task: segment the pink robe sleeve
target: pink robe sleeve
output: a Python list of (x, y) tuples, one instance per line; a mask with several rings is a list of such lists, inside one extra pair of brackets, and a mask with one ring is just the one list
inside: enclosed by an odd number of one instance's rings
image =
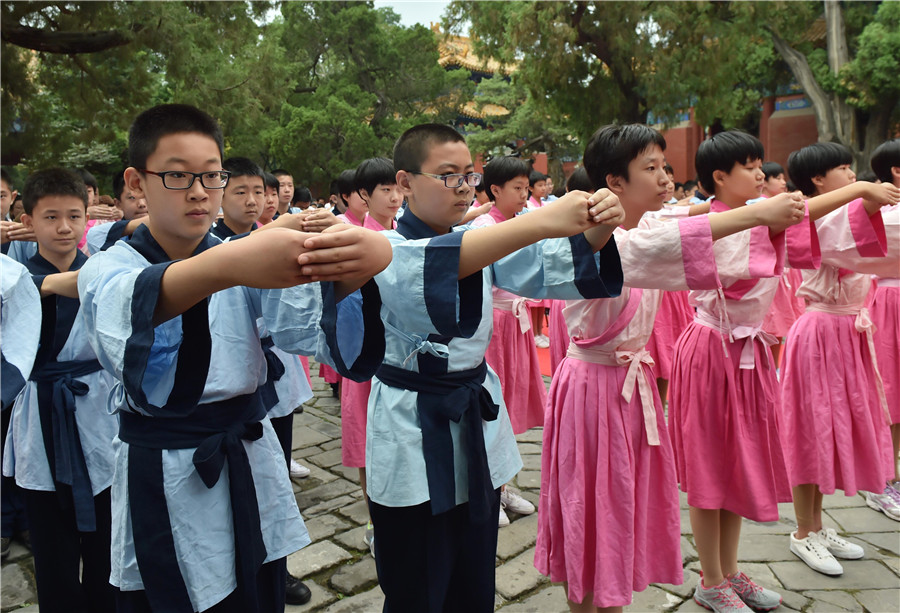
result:
[(621, 259), (625, 286), (638, 288), (672, 290), (701, 289), (714, 289), (720, 286), (713, 253), (713, 242), (708, 218), (704, 216), (680, 218), (677, 223), (668, 223), (645, 218), (639, 227), (628, 231), (619, 230), (614, 235)]
[(896, 277), (898, 273), (900, 244), (900, 227), (898, 223), (896, 211), (890, 211), (886, 214), (887, 224), (880, 211), (871, 216), (866, 211), (862, 200), (858, 199), (820, 219), (817, 228), (822, 247), (822, 259), (825, 263), (857, 272), (875, 274), (881, 276)]

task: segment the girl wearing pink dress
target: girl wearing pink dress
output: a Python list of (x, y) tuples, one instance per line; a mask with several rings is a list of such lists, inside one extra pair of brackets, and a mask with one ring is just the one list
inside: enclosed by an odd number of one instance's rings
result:
[[(890, 417), (882, 378), (878, 371), (874, 339), (875, 329), (864, 303), (871, 286), (870, 273), (892, 274), (900, 265), (895, 244), (892, 257), (887, 257), (887, 239), (881, 214), (882, 198), (858, 199), (815, 222), (822, 247), (822, 264), (817, 270), (802, 270), (803, 282), (797, 292), (807, 303), (806, 311), (792, 326), (788, 338), (782, 382), (783, 393), (779, 425), (799, 529), (790, 536), (790, 550), (815, 571), (836, 576), (844, 571), (837, 559), (861, 559), (863, 548), (839, 537), (834, 529), (822, 526), (822, 498), (840, 488), (849, 497), (861, 489), (880, 493), (894, 474), (890, 435)], [(854, 183), (851, 151), (836, 143), (816, 143), (791, 154), (788, 162), (791, 178), (805, 194), (813, 195), (830, 193)], [(871, 190), (885, 199), (898, 189), (889, 184)]]
[[(674, 372), (670, 385), (670, 425), (681, 489), (687, 493), (693, 532), (703, 574), (694, 596), (698, 603), (715, 611), (741, 609), (740, 600), (758, 610), (778, 607), (777, 594), (752, 585), (736, 564), (742, 517), (763, 522), (778, 520), (778, 503), (792, 500), (776, 422), (780, 393), (770, 346), (777, 341), (761, 327), (778, 286), (778, 277), (737, 282), (717, 291), (691, 291), (691, 300), (698, 310), (694, 321), (681, 336), (676, 347)], [(819, 241), (813, 222), (848, 202), (861, 190), (852, 187), (808, 200), (805, 221), (775, 236), (759, 228), (737, 234), (715, 243), (716, 261), (749, 253), (751, 268), (775, 266), (779, 275), (786, 261), (795, 268), (815, 269), (819, 262)], [(702, 142), (695, 157), (702, 186), (715, 192), (711, 212), (740, 208), (759, 194), (764, 176), (760, 167), (764, 152), (760, 140), (741, 132), (722, 132)]]
[(754, 266), (748, 255), (723, 259), (717, 270), (713, 240), (764, 223), (782, 226), (801, 220), (801, 207), (786, 196), (757, 208), (706, 216), (685, 217), (672, 224), (643, 215), (662, 206), (668, 179), (663, 169), (665, 140), (658, 132), (644, 125), (603, 127), (588, 142), (584, 163), (596, 188), (607, 188), (619, 197), (626, 214), (624, 224), (614, 232), (626, 284), (619, 297), (610, 299), (566, 301), (564, 314), (571, 342), (553, 380), (544, 426), (541, 492), (535, 566), (555, 582), (565, 582), (569, 607), (574, 611), (619, 610), (631, 602), (632, 592), (644, 590), (650, 583), (683, 583), (680, 516), (673, 453), (646, 345), (665, 290), (714, 289), (736, 280), (775, 273), (774, 261), (767, 270)]

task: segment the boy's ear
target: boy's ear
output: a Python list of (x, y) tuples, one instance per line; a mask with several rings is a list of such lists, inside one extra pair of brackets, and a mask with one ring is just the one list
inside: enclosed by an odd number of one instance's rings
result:
[(397, 184), (404, 195), (411, 195), (412, 191), (410, 183), (410, 175), (407, 171), (399, 170), (396, 175), (396, 180)]
[[(492, 198), (492, 200), (496, 202), (496, 198), (499, 192), (502, 188), (502, 186), (500, 185), (494, 184), (490, 186), (490, 195)], [(495, 187), (496, 189), (498, 191), (495, 191)]]
[(21, 223), (28, 229), (33, 229), (33, 216), (23, 213), (20, 218)]
[(367, 205), (369, 201), (370, 197), (368, 191), (364, 189), (360, 189), (356, 190), (359, 195)]
[(618, 175), (608, 174), (606, 177), (607, 188), (619, 197), (625, 190), (626, 182), (623, 177)]
[(825, 177), (824, 175), (817, 175), (813, 177), (812, 176), (811, 181), (816, 188), (819, 193), (824, 183)]
[(141, 198), (145, 197), (143, 186), (145, 178), (135, 167), (128, 167), (124, 172), (125, 185), (133, 193), (136, 198)]
[[(10, 203), (14, 203), (18, 196), (18, 191), (16, 190), (11, 190), (11, 198)], [(895, 167), (894, 169), (895, 171), (900, 170), (900, 169), (899, 169)]]
[[(891, 171), (892, 183), (896, 186), (900, 186), (900, 166), (892, 166)], [(15, 196), (16, 192), (13, 192), (14, 196), (13, 195), (13, 200), (15, 200)]]

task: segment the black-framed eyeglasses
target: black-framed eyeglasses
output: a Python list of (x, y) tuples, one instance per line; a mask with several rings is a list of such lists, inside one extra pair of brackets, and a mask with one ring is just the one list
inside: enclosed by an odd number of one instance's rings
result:
[(457, 173), (440, 175), (436, 174), (421, 172), (414, 172), (411, 174), (423, 175), (442, 180), (445, 186), (452, 189), (460, 187), (464, 182), (470, 186), (475, 187), (481, 184), (483, 176), (481, 173), (474, 173), (461, 174)]
[(140, 171), (152, 175), (158, 176), (162, 179), (163, 185), (166, 189), (175, 190), (186, 190), (191, 188), (196, 178), (199, 178), (203, 187), (207, 189), (222, 189), (226, 186), (231, 175), (229, 171), (221, 170), (196, 173), (185, 171), (167, 171), (157, 172), (145, 169)]

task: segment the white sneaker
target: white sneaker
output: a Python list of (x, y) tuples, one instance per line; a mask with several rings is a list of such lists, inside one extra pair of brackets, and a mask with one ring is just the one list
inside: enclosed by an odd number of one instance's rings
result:
[(835, 530), (831, 528), (824, 528), (818, 532), (819, 539), (830, 552), (837, 558), (849, 560), (861, 559), (864, 555), (864, 549), (860, 546), (850, 542), (838, 536)]
[(501, 504), (499, 511), (498, 524), (498, 528), (507, 527), (510, 523), (510, 521), (504, 510)]
[(549, 348), (550, 344), (549, 339), (546, 335), (536, 335), (535, 338), (535, 346), (539, 348)]
[(374, 541), (375, 543), (374, 529), (373, 525), (370, 520), (367, 524), (364, 537), (364, 542), (368, 547), (373, 558), (375, 557), (375, 548)]
[(882, 494), (878, 494), (871, 492), (866, 492), (866, 504), (871, 508), (884, 513), (888, 517), (896, 521), (900, 521), (900, 492), (890, 485), (886, 485)]
[(311, 473), (310, 469), (302, 465), (293, 459), (291, 459), (289, 472), (291, 478), (304, 478), (308, 477)]
[(535, 506), (508, 487), (505, 489), (501, 490), (500, 500), (501, 502), (501, 510), (506, 509), (520, 515), (528, 515), (535, 512)]
[(843, 573), (843, 569), (832, 553), (828, 550), (819, 537), (818, 533), (810, 532), (805, 539), (797, 539), (794, 532), (790, 534), (790, 551), (796, 555), (812, 569), (823, 574), (831, 576), (838, 576)]

